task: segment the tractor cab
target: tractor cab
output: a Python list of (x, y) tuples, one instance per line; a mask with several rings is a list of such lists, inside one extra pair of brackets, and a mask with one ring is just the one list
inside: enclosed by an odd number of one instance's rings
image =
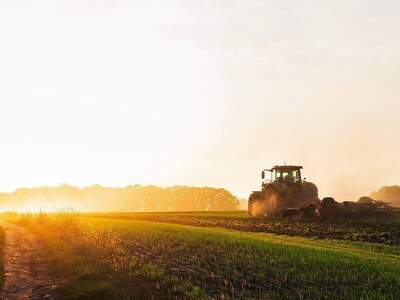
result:
[[(276, 166), (271, 169), (266, 169), (262, 171), (262, 179), (266, 182), (284, 181), (289, 183), (300, 182), (302, 181), (301, 172), (302, 166)], [(269, 176), (266, 175), (267, 171), (269, 174)]]

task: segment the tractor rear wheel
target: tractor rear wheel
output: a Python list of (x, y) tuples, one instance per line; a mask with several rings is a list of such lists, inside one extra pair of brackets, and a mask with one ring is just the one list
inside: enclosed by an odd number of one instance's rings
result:
[(260, 217), (264, 215), (265, 214), (263, 211), (262, 205), (263, 197), (262, 198), (263, 193), (258, 191), (256, 192), (254, 192), (250, 195), (248, 203), (248, 212), (249, 216), (254, 217)]
[(266, 188), (263, 201), (263, 206), (265, 213), (268, 217), (275, 217), (279, 215), (282, 207), (282, 197), (280, 193), (278, 192), (274, 186), (271, 185)]

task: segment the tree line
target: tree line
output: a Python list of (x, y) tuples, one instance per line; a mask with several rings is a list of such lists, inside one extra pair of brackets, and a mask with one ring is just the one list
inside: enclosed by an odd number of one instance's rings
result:
[(12, 193), (4, 193), (0, 194), (0, 206), (3, 210), (7, 210), (11, 211), (16, 210), (69, 210), (93, 212), (103, 211), (116, 212), (141, 212), (146, 211), (150, 212), (163, 211), (212, 211), (235, 210), (239, 209), (239, 200), (227, 190), (219, 188), (178, 186), (163, 188), (155, 186), (150, 186), (132, 185), (122, 188), (113, 188), (96, 185), (83, 188), (64, 184), (56, 187), (21, 188)]
[(371, 194), (371, 198), (376, 199), (374, 200), (379, 200), (391, 203), (393, 206), (397, 206), (400, 207), (400, 186), (385, 186), (376, 191), (372, 193)]

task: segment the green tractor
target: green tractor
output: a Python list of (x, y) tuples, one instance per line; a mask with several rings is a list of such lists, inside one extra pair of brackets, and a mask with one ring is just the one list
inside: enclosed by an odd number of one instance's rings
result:
[(255, 191), (250, 195), (248, 203), (248, 212), (250, 216), (255, 217), (282, 218), (295, 219), (319, 219), (321, 213), (322, 203), (318, 196), (318, 189), (316, 185), (303, 179), (301, 174), (302, 166), (288, 166), (276, 166), (271, 169), (262, 170), (262, 185), (260, 191)]

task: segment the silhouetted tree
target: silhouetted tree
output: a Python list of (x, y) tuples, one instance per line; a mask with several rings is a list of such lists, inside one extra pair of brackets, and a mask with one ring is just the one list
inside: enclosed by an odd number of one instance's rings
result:
[(387, 202), (392, 203), (393, 206), (397, 206), (400, 207), (400, 186), (385, 186), (380, 189), (379, 190), (372, 193), (371, 194), (371, 198), (375, 199), (376, 200), (381, 200)]

